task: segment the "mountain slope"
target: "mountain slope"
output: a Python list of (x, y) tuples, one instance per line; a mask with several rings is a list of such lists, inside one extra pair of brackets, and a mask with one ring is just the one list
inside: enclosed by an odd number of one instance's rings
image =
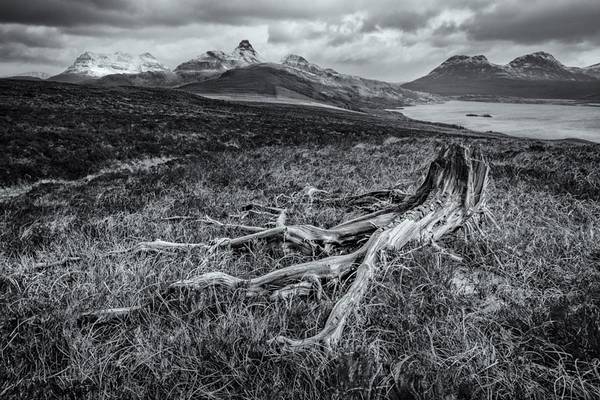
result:
[(282, 61), (282, 65), (290, 72), (309, 80), (317, 82), (325, 87), (344, 92), (353, 97), (359, 97), (365, 101), (374, 101), (380, 104), (393, 106), (399, 103), (404, 104), (410, 104), (434, 101), (439, 100), (436, 96), (404, 89), (401, 85), (397, 84), (354, 76), (340, 73), (330, 68), (323, 68), (315, 64), (309, 62), (304, 58), (300, 56), (291, 54), (285, 57)]
[(93, 81), (88, 81), (94, 85), (107, 87), (124, 86), (151, 87), (173, 87), (182, 84), (180, 77), (171, 71), (147, 71), (134, 74), (113, 74), (105, 76)]
[(399, 85), (342, 74), (330, 69), (324, 69), (315, 64), (310, 63), (302, 57), (295, 55), (289, 55), (283, 59), (282, 64), (262, 63), (227, 71), (217, 78), (198, 83), (181, 86), (183, 90), (204, 94), (217, 94), (246, 95), (276, 97), (285, 97), (304, 100), (312, 100), (350, 109), (391, 107), (437, 100), (436, 96), (420, 93), (405, 89)]
[(149, 53), (144, 53), (137, 56), (121, 52), (116, 52), (113, 54), (108, 54), (89, 52), (85, 52), (78, 57), (71, 66), (70, 66), (62, 73), (52, 77), (48, 80), (76, 83), (93, 80), (109, 75), (116, 74), (136, 74), (146, 72), (166, 72), (170, 70), (163, 65), (153, 56)]
[(490, 63), (485, 56), (453, 56), (425, 76), (403, 85), (406, 88), (445, 95), (471, 95), (504, 96), (532, 98), (564, 98), (577, 99), (600, 93), (600, 81), (582, 68), (571, 68), (565, 66), (548, 53), (538, 52), (519, 57), (505, 65), (501, 65)]
[(600, 79), (600, 63), (598, 63), (584, 68), (582, 69), (583, 73), (588, 74), (586, 75), (592, 76), (596, 78)]
[(351, 99), (334, 94), (328, 94), (323, 86), (300, 77), (288, 71), (280, 65), (264, 63), (227, 71), (217, 78), (181, 86), (182, 90), (196, 93), (207, 94), (248, 95), (274, 97), (284, 96), (299, 99), (311, 99), (346, 108), (351, 107)]
[(191, 60), (185, 62), (179, 65), (174, 69), (174, 73), (178, 75), (182, 83), (194, 81), (201, 81), (217, 75), (229, 70), (263, 62), (262, 59), (252, 46), (248, 40), (242, 40), (236, 48), (231, 53), (215, 50), (209, 51)]

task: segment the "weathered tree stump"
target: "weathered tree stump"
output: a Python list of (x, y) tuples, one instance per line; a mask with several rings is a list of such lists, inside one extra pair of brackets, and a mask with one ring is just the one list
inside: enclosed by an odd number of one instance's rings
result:
[[(382, 198), (394, 199), (392, 203), (376, 211), (327, 229), (309, 225), (285, 225), (285, 210), (267, 208), (280, 213), (275, 227), (267, 228), (239, 225), (235, 226), (251, 233), (243, 237), (219, 240), (212, 248), (242, 246), (256, 240), (279, 240), (289, 249), (313, 254), (318, 250), (329, 256), (317, 260), (285, 267), (255, 278), (240, 278), (221, 272), (212, 272), (170, 284), (166, 291), (201, 290), (215, 286), (219, 286), (244, 290), (248, 296), (260, 296), (267, 295), (274, 299), (308, 294), (316, 290), (321, 290), (321, 282), (346, 276), (353, 272), (355, 276), (350, 288), (336, 303), (321, 331), (316, 335), (303, 339), (277, 337), (272, 340), (290, 347), (321, 345), (332, 347), (339, 341), (349, 316), (362, 300), (377, 270), (381, 251), (388, 249), (400, 249), (411, 242), (418, 241), (437, 246), (435, 242), (445, 235), (461, 227), (473, 229), (480, 222), (480, 216), (484, 213), (485, 191), (488, 181), (489, 166), (478, 149), (468, 148), (457, 145), (451, 145), (442, 150), (431, 164), (424, 181), (413, 195), (404, 195), (395, 190), (373, 192), (350, 198), (363, 206), (368, 199), (378, 201)], [(209, 245), (156, 241), (142, 243), (130, 250), (169, 250), (198, 247), (210, 247)], [(121, 318), (144, 306), (96, 311), (84, 314), (83, 318), (102, 319)], [(205, 222), (225, 225), (208, 218)]]

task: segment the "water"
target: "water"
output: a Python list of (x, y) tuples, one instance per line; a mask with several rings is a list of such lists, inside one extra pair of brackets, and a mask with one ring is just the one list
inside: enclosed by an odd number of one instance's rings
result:
[[(491, 103), (485, 102), (450, 101), (440, 104), (420, 105), (408, 107), (398, 110), (410, 118), (427, 121), (455, 124), (476, 131), (493, 131), (515, 136), (542, 139), (556, 139), (577, 138), (596, 142), (600, 142), (600, 107), (588, 106), (541, 104)], [(493, 118), (475, 117), (466, 117), (469, 113), (481, 115), (490, 114)]]

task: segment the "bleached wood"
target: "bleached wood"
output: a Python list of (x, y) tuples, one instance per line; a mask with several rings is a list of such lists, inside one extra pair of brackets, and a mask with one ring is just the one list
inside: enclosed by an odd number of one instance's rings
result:
[[(489, 167), (479, 150), (453, 145), (442, 150), (430, 166), (424, 181), (414, 194), (409, 196), (399, 193), (384, 193), (395, 201), (379, 210), (326, 229), (310, 225), (285, 225), (286, 209), (251, 206), (269, 213), (278, 213), (276, 227), (259, 231), (237, 238), (220, 240), (213, 247), (237, 247), (262, 239), (279, 240), (289, 246), (305, 251), (320, 249), (326, 252), (364, 243), (357, 249), (345, 254), (333, 255), (312, 261), (274, 270), (259, 277), (244, 279), (221, 272), (212, 272), (172, 283), (166, 290), (202, 290), (216, 285), (245, 291), (248, 296), (269, 295), (273, 298), (287, 299), (300, 295), (308, 295), (316, 290), (318, 299), (322, 291), (321, 281), (337, 279), (354, 272), (354, 280), (347, 292), (337, 301), (324, 326), (316, 335), (299, 340), (280, 336), (272, 340), (290, 347), (322, 345), (330, 349), (338, 343), (349, 318), (368, 291), (370, 283), (377, 272), (381, 253), (388, 249), (401, 249), (411, 242), (426, 242), (440, 249), (436, 241), (458, 228), (478, 224), (480, 215), (485, 212), (485, 190), (488, 183)], [(141, 243), (138, 248), (158, 250), (205, 247), (209, 245), (158, 241)], [(97, 311), (99, 318), (121, 317), (140, 308), (136, 307)], [(379, 202), (382, 192), (373, 192), (356, 198), (361, 200), (371, 198)], [(460, 257), (447, 253), (456, 258)]]

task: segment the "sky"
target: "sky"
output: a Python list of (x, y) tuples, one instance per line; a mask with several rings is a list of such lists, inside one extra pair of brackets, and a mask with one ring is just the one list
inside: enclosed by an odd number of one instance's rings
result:
[(265, 60), (277, 62), (288, 53), (299, 54), (314, 63), (345, 73), (394, 82), (405, 82), (426, 74), (450, 56), (458, 54), (474, 55), (485, 54), (491, 62), (503, 64), (518, 56), (536, 51), (547, 51), (568, 66), (586, 66), (600, 62), (600, 0), (281, 0), (0, 0), (0, 76), (33, 71), (60, 73), (83, 51), (108, 52), (122, 51), (134, 54), (150, 52), (170, 69), (209, 50), (233, 50), (240, 40), (248, 39)]

